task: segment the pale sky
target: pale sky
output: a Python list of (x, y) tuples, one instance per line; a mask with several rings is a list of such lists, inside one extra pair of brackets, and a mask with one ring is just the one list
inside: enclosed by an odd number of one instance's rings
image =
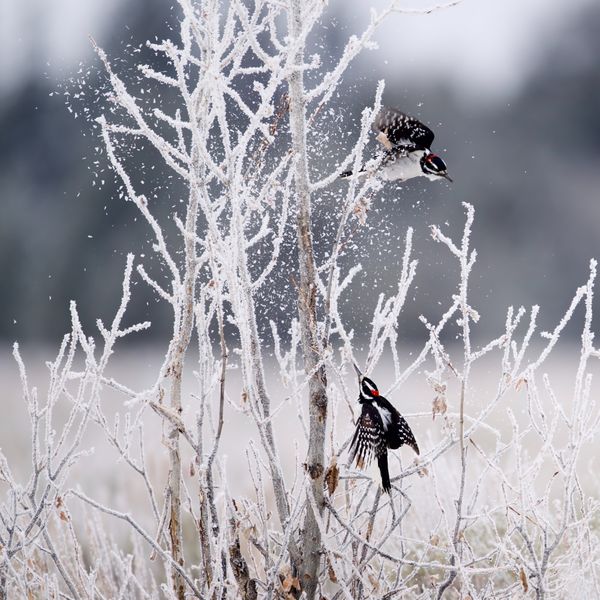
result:
[[(379, 53), (388, 62), (381, 67), (383, 76), (435, 79), (447, 84), (459, 93), (510, 96), (528, 75), (556, 37), (562, 34), (584, 9), (599, 0), (464, 0), (457, 5), (447, 9), (441, 9), (427, 15), (395, 14), (385, 21), (376, 36), (380, 48)], [(373, 4), (380, 10), (387, 6), (386, 0), (377, 0), (373, 2), (354, 2), (357, 8), (352, 12), (340, 9), (343, 2), (337, 3), (339, 18), (356, 28), (359, 22), (368, 18), (367, 4)], [(443, 6), (451, 1), (398, 0), (398, 5), (411, 9), (422, 7)], [(374, 60), (366, 54), (361, 57), (363, 61)]]
[[(376, 37), (380, 45), (380, 51), (367, 53), (359, 59), (366, 70), (375, 61), (382, 76), (434, 79), (450, 84), (458, 93), (509, 96), (527, 75), (554, 36), (558, 36), (583, 9), (597, 0), (464, 0), (457, 6), (425, 15), (394, 14), (382, 27)], [(88, 62), (91, 58), (88, 34), (100, 40), (109, 27), (124, 27), (126, 23), (114, 23), (116, 6), (125, 0), (2, 0), (0, 12), (0, 95), (9, 92), (28, 75), (48, 72), (51, 78), (59, 79), (73, 74), (80, 62)], [(369, 5), (382, 9), (388, 0), (330, 0), (329, 8), (347, 27), (348, 33), (361, 31), (368, 18)], [(439, 0), (401, 0), (397, 3), (405, 8), (429, 7), (445, 4)]]

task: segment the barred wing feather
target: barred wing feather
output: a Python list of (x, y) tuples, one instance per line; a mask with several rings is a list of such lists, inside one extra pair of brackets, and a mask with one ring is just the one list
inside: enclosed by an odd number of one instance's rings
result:
[(350, 463), (356, 459), (356, 464), (358, 468), (363, 469), (367, 467), (375, 456), (377, 458), (386, 452), (386, 444), (385, 435), (381, 418), (375, 408), (368, 404), (363, 404), (362, 412), (357, 424), (350, 448)]
[(406, 420), (398, 412), (397, 416), (397, 420), (394, 427), (390, 427), (388, 430), (388, 444), (391, 449), (396, 449), (403, 445), (409, 445), (419, 456), (420, 452), (415, 437)]
[(388, 107), (383, 107), (377, 115), (374, 121), (373, 126), (374, 131), (378, 132), (377, 138), (384, 146), (388, 150), (396, 149), (404, 147), (408, 151), (425, 148), (429, 149), (434, 140), (434, 133), (425, 125), (417, 119), (406, 114), (397, 109)]

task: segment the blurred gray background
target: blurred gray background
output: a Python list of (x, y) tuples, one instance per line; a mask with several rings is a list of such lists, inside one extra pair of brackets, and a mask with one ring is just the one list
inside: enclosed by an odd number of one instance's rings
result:
[[(463, 221), (462, 200), (476, 205), (473, 239), (479, 254), (471, 285), (475, 306), (483, 315), (480, 331), (487, 335), (503, 325), (507, 305), (542, 304), (541, 325), (551, 328), (566, 308), (577, 286), (586, 282), (590, 257), (600, 258), (600, 8), (597, 0), (466, 0), (456, 7), (426, 15), (394, 14), (375, 36), (380, 49), (365, 52), (350, 70), (336, 104), (343, 118), (341, 140), (332, 134), (321, 140), (327, 164), (335, 164), (337, 150), (350, 145), (364, 106), (372, 101), (377, 80), (386, 78), (385, 101), (421, 118), (436, 131), (435, 151), (443, 155), (456, 182), (452, 185), (418, 179), (402, 187), (390, 183), (375, 201), (368, 229), (359, 235), (346, 263), (360, 260), (372, 277), (357, 280), (345, 309), (359, 329), (365, 304), (369, 321), (376, 293), (394, 290), (399, 252), (377, 252), (379, 243), (398, 248), (407, 226), (415, 227), (415, 253), (420, 262), (415, 289), (408, 303), (401, 333), (410, 338), (424, 333), (416, 318), (421, 312), (433, 319), (445, 308), (456, 283), (456, 266), (429, 237), (428, 224), (446, 225), (450, 233), (460, 232)], [(149, 236), (131, 206), (118, 199), (114, 178), (99, 176), (98, 139), (85, 120), (67, 109), (64, 95), (80, 89), (66, 82), (83, 77), (90, 86), (105, 84), (87, 38), (91, 34), (112, 57), (125, 56), (129, 44), (136, 46), (148, 38), (174, 37), (179, 12), (162, 0), (53, 0), (7, 0), (0, 9), (0, 340), (51, 341), (68, 330), (68, 300), (77, 299), (84, 319), (108, 318), (117, 304), (126, 252), (149, 252)], [(314, 50), (333, 63), (348, 35), (362, 32), (369, 17), (366, 1), (331, 0), (328, 7), (323, 37), (313, 39)], [(158, 336), (170, 330), (170, 319), (149, 293), (134, 293), (134, 319), (152, 318), (155, 324), (149, 336)], [(326, 226), (339, 201), (332, 191), (315, 203), (315, 225), (324, 240), (333, 232)], [(268, 317), (288, 310), (278, 290), (288, 285), (287, 272), (263, 292)], [(421, 2), (404, 3), (407, 9), (425, 5)], [(176, 200), (172, 199), (163, 206), (167, 214)]]

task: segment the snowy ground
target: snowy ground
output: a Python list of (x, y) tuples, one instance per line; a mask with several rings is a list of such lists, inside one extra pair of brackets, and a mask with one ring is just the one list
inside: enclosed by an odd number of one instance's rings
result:
[[(92, 423), (83, 447), (95, 449), (92, 455), (83, 457), (73, 472), (73, 484), (78, 485), (91, 496), (110, 503), (122, 511), (131, 506), (136, 494), (144, 494), (141, 480), (138, 487), (124, 464), (118, 462), (115, 450), (107, 444), (97, 426)], [(21, 395), (17, 369), (7, 347), (0, 352), (0, 379), (3, 383), (4, 413), (0, 423), (0, 446), (17, 474), (27, 475), (29, 471), (29, 426)], [(434, 394), (421, 371), (388, 398), (408, 419), (424, 456), (444, 435), (445, 418), (439, 415), (433, 420), (431, 410)], [(256, 439), (256, 431), (252, 420), (229, 404), (226, 408), (221, 457), (226, 461), (229, 489), (234, 497), (249, 495), (252, 489), (245, 453), (251, 441)], [(274, 365), (270, 364), (271, 376), (268, 381), (275, 407), (279, 407), (275, 420), (276, 441), (289, 481), (294, 475), (294, 465), (303, 461), (306, 446), (297, 412), (280, 384)], [(122, 352), (108, 372), (117, 379), (137, 390), (151, 386), (163, 358), (158, 348), (142, 347)], [(564, 348), (551, 356), (542, 372), (548, 373), (558, 399), (568, 413), (579, 349), (568, 350)], [(466, 415), (474, 415), (495, 392), (499, 376), (497, 355), (492, 355), (473, 370), (471, 389), (466, 402)], [(522, 386), (518, 391), (513, 389), (487, 419), (487, 424), (505, 436), (509, 435), (512, 427), (507, 416), (507, 409), (511, 408), (519, 425), (524, 427), (529, 419), (525, 390)], [(150, 408), (143, 414), (150, 469), (159, 482), (164, 478), (167, 468), (167, 460), (158, 416)], [(46, 382), (44, 362), (53, 352), (37, 348), (22, 351), (29, 370), (30, 385), (37, 385), (42, 395)], [(335, 446), (336, 452), (354, 430), (348, 406), (338, 406), (335, 417)], [(192, 424), (195, 412), (193, 362), (191, 358), (187, 364), (189, 373), (184, 377), (185, 419)], [(107, 389), (104, 395), (107, 413), (124, 415), (128, 409), (119, 395)], [(415, 499), (428, 494), (427, 478), (409, 477), (407, 494)], [(400, 459), (406, 465), (412, 463), (414, 456), (409, 449), (404, 448), (399, 452), (393, 452), (390, 469), (393, 477), (401, 471)], [(227, 390), (231, 403), (240, 403), (241, 389), (236, 372), (229, 372)], [(391, 364), (386, 368), (379, 368), (372, 376), (383, 391), (392, 383), (393, 372)], [(584, 448), (580, 464), (590, 464), (590, 474), (597, 470), (597, 457), (592, 444)], [(447, 456), (449, 486), (460, 469), (458, 451)], [(486, 449), (493, 448), (495, 436), (481, 431), (472, 437), (477, 446)], [(587, 493), (600, 498), (600, 481), (590, 475), (582, 480)], [(448, 415), (458, 410), (458, 386), (450, 384), (448, 396)], [(348, 399), (357, 411), (355, 375), (347, 371), (345, 379), (352, 396)], [(376, 467), (372, 466), (368, 472), (371, 477), (378, 479)], [(343, 452), (341, 464), (345, 466), (347, 455)], [(536, 452), (538, 444), (532, 444), (531, 451)], [(419, 512), (419, 502), (412, 510)]]

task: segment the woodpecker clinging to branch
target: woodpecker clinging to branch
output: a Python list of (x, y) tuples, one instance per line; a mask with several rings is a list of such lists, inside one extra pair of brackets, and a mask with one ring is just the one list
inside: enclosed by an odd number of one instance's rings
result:
[(388, 467), (387, 452), (388, 448), (396, 449), (405, 444), (409, 445), (418, 455), (419, 449), (413, 434), (407, 422), (388, 400), (381, 396), (375, 383), (370, 379), (362, 374), (356, 363), (354, 367), (357, 373), (359, 382), (359, 401), (362, 405), (362, 409), (350, 447), (350, 462), (356, 461), (357, 467), (361, 469), (369, 465), (373, 457), (377, 458), (384, 491), (390, 493), (391, 485)]
[[(383, 107), (374, 119), (373, 129), (377, 134), (377, 140), (382, 144), (384, 151), (375, 160), (374, 172), (385, 180), (390, 181), (395, 180), (402, 181), (421, 176), (434, 180), (442, 178), (452, 181), (447, 171), (447, 167), (442, 158), (433, 153), (430, 148), (435, 136), (433, 132), (425, 125), (415, 118), (407, 115), (395, 108)], [(345, 171), (340, 177), (348, 177), (352, 175), (352, 171)], [(359, 175), (371, 172), (369, 168), (360, 170)]]

